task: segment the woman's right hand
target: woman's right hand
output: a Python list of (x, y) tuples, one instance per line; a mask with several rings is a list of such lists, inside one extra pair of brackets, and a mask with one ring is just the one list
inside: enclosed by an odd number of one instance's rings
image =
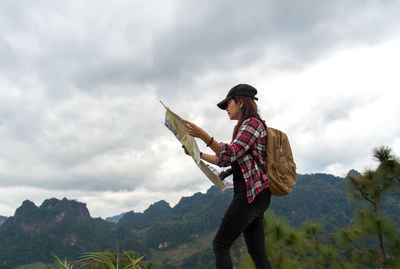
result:
[(189, 121), (185, 120), (183, 120), (183, 121), (188, 132), (191, 136), (198, 138), (203, 139), (203, 137), (207, 135), (207, 134), (204, 130), (193, 123)]
[[(193, 123), (189, 121), (185, 120), (183, 120), (183, 121), (188, 132), (192, 137), (199, 138), (217, 154), (221, 153), (220, 152), (220, 146), (218, 142), (214, 140), (214, 138), (209, 135), (204, 130)], [(213, 163), (215, 162), (210, 162)]]

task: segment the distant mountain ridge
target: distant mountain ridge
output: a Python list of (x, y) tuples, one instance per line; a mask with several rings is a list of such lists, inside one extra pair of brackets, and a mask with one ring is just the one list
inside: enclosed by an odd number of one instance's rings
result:
[(0, 214), (0, 225), (5, 222), (5, 221), (7, 218), (8, 217), (2, 216)]
[[(183, 197), (172, 209), (166, 201), (160, 201), (153, 204), (142, 213), (129, 212), (121, 214), (117, 223), (111, 222), (98, 218), (92, 218), (85, 204), (74, 200), (52, 198), (44, 201), (39, 207), (29, 200), (24, 201), (16, 211), (15, 215), (7, 218), (0, 228), (0, 269), (13, 268), (19, 265), (40, 261), (47, 262), (52, 260), (51, 254), (55, 253), (60, 257), (76, 258), (84, 252), (111, 250), (118, 244), (120, 249), (133, 250), (145, 255), (151, 260), (159, 258), (151, 255), (165, 249), (177, 248), (203, 238), (211, 238), (212, 233), (216, 230), (225, 211), (232, 198), (233, 190), (228, 190), (221, 193), (216, 187), (212, 187), (205, 193), (196, 193), (189, 197)], [(318, 221), (324, 224), (328, 232), (347, 224), (351, 218), (354, 206), (347, 202), (342, 178), (324, 174), (312, 174), (308, 175), (297, 175), (297, 183), (291, 195), (284, 197), (273, 197), (269, 210), (273, 210), (278, 216), (283, 216), (295, 226), (299, 226), (305, 221)], [(202, 247), (197, 246), (192, 255), (210, 254), (211, 240), (207, 239), (206, 246)]]
[(124, 213), (122, 213), (114, 216), (108, 217), (105, 218), (106, 221), (114, 223), (120, 222), (119, 221), (127, 212)]
[(119, 219), (118, 223), (121, 224), (127, 223), (136, 229), (142, 229), (149, 226), (153, 225), (157, 221), (161, 220), (170, 213), (172, 209), (168, 203), (162, 200), (153, 204), (147, 209), (142, 213), (135, 213), (132, 211), (126, 213)]

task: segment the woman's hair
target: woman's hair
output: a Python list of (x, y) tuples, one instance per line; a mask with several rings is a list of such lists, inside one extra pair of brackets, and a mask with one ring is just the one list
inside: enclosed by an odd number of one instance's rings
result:
[(236, 96), (232, 98), (236, 103), (243, 102), (243, 106), (240, 108), (241, 112), (241, 114), (237, 124), (234, 128), (232, 137), (232, 141), (234, 140), (237, 134), (240, 127), (245, 120), (249, 118), (254, 117), (260, 120), (264, 125), (265, 128), (266, 126), (265, 122), (261, 119), (261, 118), (258, 112), (258, 108), (256, 103), (252, 98), (243, 96)]

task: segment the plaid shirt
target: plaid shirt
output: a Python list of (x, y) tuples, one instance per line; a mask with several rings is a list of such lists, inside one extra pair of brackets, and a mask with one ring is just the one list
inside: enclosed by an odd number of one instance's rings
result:
[[(265, 157), (266, 149), (266, 131), (264, 126), (261, 121), (253, 117), (252, 118), (246, 119), (239, 128), (238, 133), (234, 140), (229, 144), (225, 143), (221, 143), (221, 152), (217, 156), (217, 165), (221, 167), (230, 166), (232, 162), (237, 160), (242, 172), (246, 185), (248, 202), (250, 203), (255, 199), (256, 195), (269, 186), (269, 183), (265, 175), (261, 169), (265, 168), (266, 161)], [(261, 163), (263, 168), (258, 168)]]

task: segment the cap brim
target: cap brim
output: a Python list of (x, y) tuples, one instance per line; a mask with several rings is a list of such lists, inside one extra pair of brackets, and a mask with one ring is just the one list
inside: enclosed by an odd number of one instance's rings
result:
[(220, 109), (225, 110), (227, 107), (228, 102), (230, 98), (225, 98), (225, 99), (218, 103), (217, 105)]

